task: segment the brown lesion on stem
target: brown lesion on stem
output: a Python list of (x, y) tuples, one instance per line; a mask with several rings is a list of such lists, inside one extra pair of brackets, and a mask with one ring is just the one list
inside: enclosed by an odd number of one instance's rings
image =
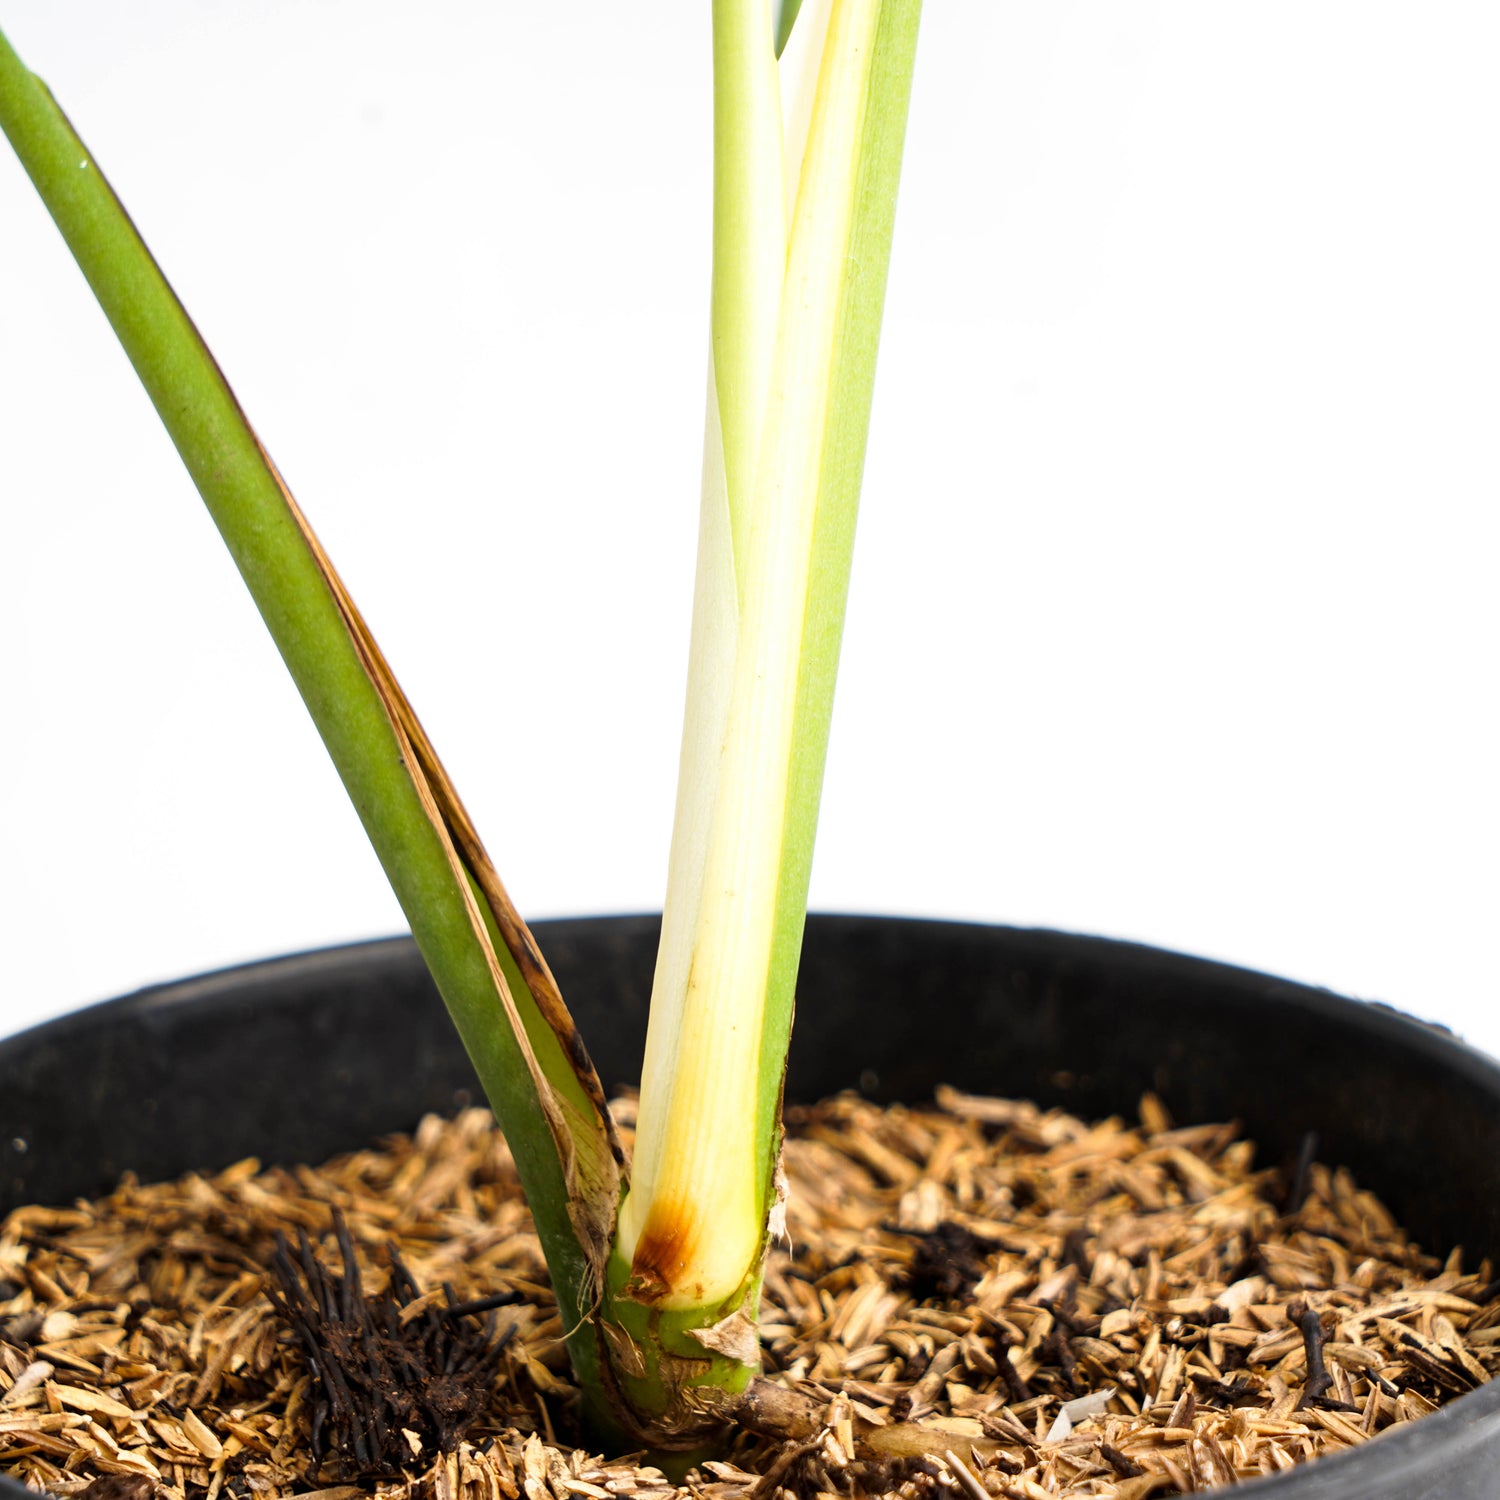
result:
[(667, 1297), (692, 1296), (693, 1288), (681, 1286), (682, 1274), (697, 1252), (704, 1230), (699, 1215), (690, 1204), (657, 1202), (653, 1205), (632, 1258), (630, 1276), (623, 1293), (631, 1300), (647, 1305), (660, 1305)]

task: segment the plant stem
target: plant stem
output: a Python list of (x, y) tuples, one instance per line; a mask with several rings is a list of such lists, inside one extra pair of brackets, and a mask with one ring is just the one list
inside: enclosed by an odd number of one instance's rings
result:
[(715, 166), (714, 170), (713, 267), (710, 334), (716, 399), (711, 409), (719, 418), (737, 578), (742, 574), (752, 513), (755, 475), (774, 358), (787, 254), (787, 207), (780, 85), (767, 5), (741, 0), (713, 0)]
[[(640, 1105), (635, 1182), (623, 1208), (608, 1314), (633, 1334), (643, 1374), (627, 1382), (631, 1398), (653, 1415), (672, 1409), (675, 1383), (741, 1388), (756, 1362), (752, 1328), (779, 1151), (779, 1102), (843, 614), (920, 0), (834, 0), (775, 312), (775, 335), (767, 365), (760, 280), (735, 258), (743, 246), (716, 246), (713, 369), (724, 461), (716, 472), (712, 409), (696, 607), (717, 609), (714, 624), (695, 617), (695, 642), (732, 657), (729, 694), (703, 703), (695, 695), (706, 673), (691, 676), (678, 819)], [(742, 163), (780, 157), (780, 122), (729, 102), (718, 108), (718, 186), (745, 176)], [(716, 26), (759, 24), (762, 61), (773, 53), (764, 4), (716, 6)], [(733, 458), (731, 436), (758, 428), (748, 490), (743, 447)], [(763, 393), (722, 382), (725, 370), (765, 372)], [(768, 221), (778, 222), (766, 170), (754, 178)], [(756, 150), (726, 131), (725, 121), (764, 132)], [(713, 495), (716, 478), (728, 493), (729, 525)], [(741, 221), (716, 208), (716, 236)], [(726, 556), (734, 571), (732, 593), (721, 578)]]
[(47, 90), (0, 35), (0, 122), (96, 296), (202, 496), (317, 726), (390, 881), (508, 1138), (548, 1259), (575, 1362), (600, 1411), (604, 1405), (594, 1330), (586, 1324), (603, 1270), (603, 1254), (579, 1228), (591, 1211), (606, 1227), (595, 1235), (606, 1243), (619, 1189), (598, 1083), (580, 1052), (545, 968), (499, 885), (456, 795), (367, 629), (247, 420), (216, 363), (91, 156)]

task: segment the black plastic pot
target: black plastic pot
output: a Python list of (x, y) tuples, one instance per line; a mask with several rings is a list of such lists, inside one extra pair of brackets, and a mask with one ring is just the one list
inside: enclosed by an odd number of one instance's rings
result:
[[(1181, 1122), (1241, 1119), (1269, 1162), (1280, 1160), (1316, 1129), (1323, 1159), (1348, 1165), (1430, 1250), (1463, 1244), (1471, 1257), (1500, 1250), (1500, 1067), (1441, 1032), (1390, 1011), (1241, 970), (1132, 945), (1037, 931), (825, 915), (809, 920), (787, 1097), (806, 1101), (851, 1086), (881, 1100), (926, 1100), (937, 1083), (1062, 1105), (1086, 1117), (1131, 1112), (1149, 1086)], [(390, 940), (281, 959), (139, 992), (0, 1042), (0, 1212), (27, 1201), (61, 1202), (107, 1190), (127, 1167), (148, 1180), (257, 1155), (267, 1161), (315, 1160), (479, 1098), (471, 1071), (410, 941)], [(1368, 1446), (1249, 1487), (1267, 1500), (1491, 1500), (1500, 1495), (1500, 1380)], [(536, 929), (608, 1087), (637, 1077), (658, 923), (651, 916), (545, 922)], [(0, 1496), (19, 1500), (25, 1489), (0, 1480)]]

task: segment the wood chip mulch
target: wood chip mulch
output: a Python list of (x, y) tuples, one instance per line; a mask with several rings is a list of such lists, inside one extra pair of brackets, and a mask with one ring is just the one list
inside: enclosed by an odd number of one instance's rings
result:
[[(841, 1494), (1138, 1500), (1226, 1484), (1360, 1444), (1489, 1379), (1500, 1365), (1500, 1303), (1490, 1264), (1424, 1255), (1349, 1174), (1306, 1160), (1294, 1172), (1256, 1169), (1253, 1146), (1227, 1125), (1176, 1129), (1149, 1095), (1138, 1122), (1085, 1123), (1059, 1112), (941, 1090), (936, 1107), (879, 1109), (851, 1095), (791, 1114), (787, 1152), (791, 1253), (775, 1250), (766, 1279), (762, 1329), (768, 1378), (816, 1401), (816, 1430), (781, 1439), (741, 1434), (727, 1454), (672, 1486), (658, 1469), (572, 1447), (574, 1400), (555, 1305), (504, 1141), (479, 1109), (319, 1167), (267, 1168), (250, 1159), (216, 1174), (145, 1187), (129, 1179), (99, 1203), (16, 1209), (0, 1227), (0, 1470), (38, 1488), (91, 1500), (349, 1499), (372, 1492), (393, 1500), (775, 1500)], [(407, 1344), (499, 1372), (463, 1437), (390, 1407), (402, 1462), (385, 1477), (351, 1485), (338, 1451), (311, 1462), (311, 1430), (336, 1418), (295, 1333), (269, 1295), (278, 1233), (304, 1281), (303, 1321), (319, 1297), (334, 1316), (348, 1251), (399, 1363)], [(616, 1106), (627, 1136), (633, 1105)]]

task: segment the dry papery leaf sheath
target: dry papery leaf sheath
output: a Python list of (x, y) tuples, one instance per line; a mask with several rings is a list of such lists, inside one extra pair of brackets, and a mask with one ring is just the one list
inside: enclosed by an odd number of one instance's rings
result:
[(602, 1092), (535, 946), (519, 921), (426, 737), (343, 587), (201, 338), (92, 157), (48, 92), (0, 37), (0, 122), (76, 258), (201, 493), (312, 716), (368, 833), (490, 1098), (509, 1129), (511, 1143), (532, 1199), (560, 1293), (573, 1311), (574, 1354), (587, 1378), (600, 1355), (587, 1315), (596, 1305), (623, 1180)]

